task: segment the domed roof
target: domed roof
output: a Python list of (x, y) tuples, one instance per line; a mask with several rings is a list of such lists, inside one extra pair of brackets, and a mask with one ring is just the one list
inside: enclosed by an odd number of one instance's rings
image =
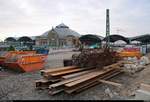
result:
[(15, 42), (17, 40), (13, 37), (9, 37), (4, 40), (5, 41), (10, 41)]
[[(80, 36), (80, 34), (68, 28), (70, 27), (67, 26), (63, 23), (60, 24), (54, 28), (51, 29), (53, 30), (57, 33), (60, 38), (67, 37), (65, 36), (72, 35), (78, 37)], [(47, 36), (48, 34), (51, 30), (48, 31), (41, 35), (43, 36)]]
[(90, 42), (93, 42), (90, 44), (100, 43), (102, 41), (103, 37), (95, 34), (87, 34), (82, 36), (78, 39), (82, 42), (80, 43), (84, 43), (90, 45), (89, 41)]
[(70, 28), (67, 26), (63, 23), (60, 24), (55, 27), (58, 28)]
[[(129, 39), (121, 35), (115, 34), (111, 35), (109, 35), (109, 37), (110, 42), (114, 42), (118, 40), (122, 40), (128, 43), (129, 43)], [(108, 37), (106, 37), (102, 40), (105, 41), (109, 38)]]
[(27, 36), (23, 36), (19, 38), (18, 41), (24, 41), (22, 42), (31, 41), (33, 40), (29, 37)]

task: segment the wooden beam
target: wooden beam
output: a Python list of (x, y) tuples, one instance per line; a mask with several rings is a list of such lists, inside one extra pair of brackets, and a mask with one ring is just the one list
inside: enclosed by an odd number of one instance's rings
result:
[(53, 73), (49, 75), (51, 76), (58, 76), (67, 74), (75, 72), (78, 72), (86, 69), (78, 68), (80, 69), (74, 69), (65, 71)]
[(61, 78), (59, 77), (53, 77), (45, 75), (44, 78), (45, 78), (52, 82), (56, 82), (61, 81)]
[[(70, 93), (79, 92), (86, 89), (96, 85), (100, 83), (101, 82), (97, 81), (97, 79), (94, 79), (95, 80), (91, 80), (85, 83), (81, 83), (78, 85), (71, 87), (66, 87), (65, 92)], [(104, 75), (99, 78), (98, 79), (108, 79), (121, 73), (120, 71), (114, 70), (109, 73), (104, 74)]]
[(49, 94), (52, 95), (54, 95), (63, 91), (64, 91), (64, 89), (60, 89), (60, 90), (53, 91), (49, 90)]
[(103, 80), (97, 80), (100, 82), (111, 85), (118, 87), (122, 87), (122, 84), (117, 83), (115, 82)]
[(46, 79), (39, 79), (41, 80), (36, 80), (35, 83), (37, 89), (43, 89), (48, 88), (51, 83), (52, 85), (52, 82)]
[(101, 76), (115, 69), (116, 68), (111, 68), (109, 69), (104, 71), (102, 70), (103, 71), (98, 71), (88, 77), (75, 81), (72, 82), (64, 85), (67, 87), (71, 87), (81, 83), (85, 81), (91, 80), (93, 78)]
[(88, 77), (94, 74), (96, 74), (94, 73), (98, 71), (97, 70), (94, 72), (92, 72), (88, 74), (83, 75), (69, 79), (66, 79), (54, 84), (50, 85), (49, 88), (53, 87), (57, 87), (65, 84), (68, 83), (78, 80)]
[(71, 74), (63, 76), (61, 77), (64, 79), (68, 79), (80, 76), (86, 74), (94, 72), (96, 69), (92, 69), (90, 70), (84, 71)]
[(46, 70), (41, 70), (41, 75), (45, 74), (46, 73), (50, 73), (54, 72), (67, 70), (72, 69), (79, 68), (76, 66), (69, 66), (65, 67), (55, 68), (44, 69)]
[(86, 77), (82, 79), (78, 80), (65, 84), (66, 87), (71, 87), (84, 82), (85, 81), (89, 80), (98, 76), (104, 73), (102, 72), (98, 72), (96, 73), (95, 73), (91, 75), (88, 77)]
[[(64, 84), (77, 80), (80, 80), (81, 79), (89, 76), (89, 74), (92, 75), (93, 74), (91, 71), (91, 73), (83, 75), (76, 77), (68, 79), (63, 80), (59, 82), (52, 84), (49, 86), (49, 90), (51, 94), (53, 93), (54, 94), (62, 92), (64, 89)], [(95, 71), (97, 71), (96, 69)], [(62, 91), (59, 91), (60, 90)]]
[(119, 67), (122, 65), (123, 65), (123, 61), (119, 61), (119, 62), (106, 66), (103, 67), (103, 69), (107, 69), (106, 70), (110, 68)]
[(69, 88), (64, 90), (65, 92), (69, 94), (77, 92), (79, 92), (86, 89), (96, 85), (100, 83), (97, 81), (93, 81), (91, 82), (77, 86), (76, 88)]

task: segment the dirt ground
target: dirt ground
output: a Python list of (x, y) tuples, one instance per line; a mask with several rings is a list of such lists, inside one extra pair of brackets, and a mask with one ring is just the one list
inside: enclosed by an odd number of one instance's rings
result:
[[(49, 95), (47, 90), (36, 90), (35, 87), (35, 80), (40, 79), (43, 77), (40, 75), (40, 71), (33, 72), (29, 73), (19, 73), (6, 69), (2, 71), (0, 71), (0, 99), (3, 100), (107, 100), (105, 99), (117, 100), (121, 99), (122, 100), (127, 99), (131, 99), (133, 98), (135, 94), (135, 90), (139, 88), (140, 83), (145, 83), (150, 84), (150, 65), (148, 65), (145, 69), (133, 75), (131, 75), (124, 73), (117, 76), (110, 80), (123, 84), (123, 86), (124, 87), (120, 88), (113, 86), (104, 84), (100, 84), (96, 86), (90, 88), (82, 92), (75, 95), (69, 95), (65, 93), (62, 92), (62, 93), (52, 96)], [(63, 52), (65, 53), (52, 54), (48, 56), (48, 60), (46, 66), (45, 64), (45, 68), (52, 68), (56, 67), (63, 66), (63, 59), (70, 58), (74, 52)], [(106, 92), (106, 90), (108, 91), (109, 89), (109, 93)], [(149, 57), (150, 59), (150, 54), (148, 54)], [(110, 94), (111, 92), (111, 96)]]

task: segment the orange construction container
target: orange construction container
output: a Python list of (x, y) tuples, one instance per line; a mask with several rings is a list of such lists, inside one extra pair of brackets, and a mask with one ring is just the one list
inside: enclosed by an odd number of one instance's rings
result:
[(10, 58), (6, 60), (5, 59), (5, 64), (7, 68), (17, 70), (23, 72), (29, 72), (42, 69), (43, 67), (44, 69), (44, 65), (46, 61), (47, 57), (47, 55), (41, 54), (25, 54), (27, 55), (23, 54), (18, 54), (20, 55), (14, 55), (10, 57), (12, 58)]
[(139, 58), (143, 55), (139, 52), (141, 51), (121, 51), (120, 53), (119, 51), (119, 56), (122, 57), (135, 57)]
[(35, 54), (37, 52), (35, 51), (10, 51), (8, 52), (12, 55), (13, 54)]
[(5, 66), (5, 63), (4, 63), (7, 58), (8, 60), (11, 56), (21, 54), (36, 54), (36, 51), (1, 51), (0, 54), (0, 64), (1, 66)]

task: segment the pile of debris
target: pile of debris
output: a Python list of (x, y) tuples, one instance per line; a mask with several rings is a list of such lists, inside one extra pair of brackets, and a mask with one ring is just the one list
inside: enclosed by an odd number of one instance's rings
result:
[(72, 56), (72, 60), (73, 64), (74, 65), (82, 67), (94, 67), (94, 68), (106, 66), (106, 65), (110, 65), (117, 62), (120, 58), (119, 57), (117, 53), (111, 49), (106, 48), (104, 49), (97, 49), (87, 50), (83, 50), (79, 55), (75, 54)]
[[(124, 58), (124, 60), (119, 62), (120, 58), (117, 54), (117, 53), (112, 50), (108, 49), (101, 50), (99, 49), (95, 49), (93, 50), (87, 50), (83, 51), (78, 55), (73, 55), (73, 65), (71, 66), (64, 67), (60, 68), (56, 68), (44, 70), (41, 71), (41, 75), (43, 76), (43, 79), (39, 80), (36, 81), (36, 88), (39, 89), (47, 89), (49, 90), (49, 94), (53, 95), (61, 92), (65, 92), (69, 94), (76, 93), (81, 91), (98, 84), (101, 83), (105, 83), (114, 85), (119, 87), (122, 85), (112, 82), (108, 81), (108, 79), (121, 73), (125, 71), (126, 72), (135, 73), (135, 72), (140, 70), (141, 69), (146, 65), (149, 64), (149, 60), (148, 58), (144, 56), (139, 59), (135, 58), (137, 57), (132, 57)], [(123, 67), (123, 71), (122, 69)]]
[(121, 61), (114, 64), (108, 66), (96, 68), (97, 69), (87, 68), (82, 68), (75, 66), (71, 66), (59, 68), (56, 68), (44, 70), (41, 71), (41, 75), (43, 76), (43, 79), (38, 80), (34, 83), (36, 83), (36, 88), (39, 89), (49, 89), (49, 94), (52, 95), (62, 92), (62, 91), (67, 93), (70, 94), (79, 92), (93, 86), (98, 84), (101, 83), (108, 83), (106, 80), (123, 72), (121, 70), (120, 68), (123, 66), (123, 61), (122, 63)]
[(124, 58), (124, 60), (126, 63), (124, 65), (123, 70), (128, 73), (132, 73), (132, 74), (141, 70), (145, 68), (145, 65), (148, 65), (150, 62), (148, 58), (149, 57), (143, 56), (139, 59), (136, 57), (130, 57)]
[(145, 100), (149, 100), (150, 98), (150, 85), (149, 84), (141, 83), (140, 88), (141, 89), (136, 90), (135, 97), (134, 99), (137, 100), (141, 100), (139, 99)]

